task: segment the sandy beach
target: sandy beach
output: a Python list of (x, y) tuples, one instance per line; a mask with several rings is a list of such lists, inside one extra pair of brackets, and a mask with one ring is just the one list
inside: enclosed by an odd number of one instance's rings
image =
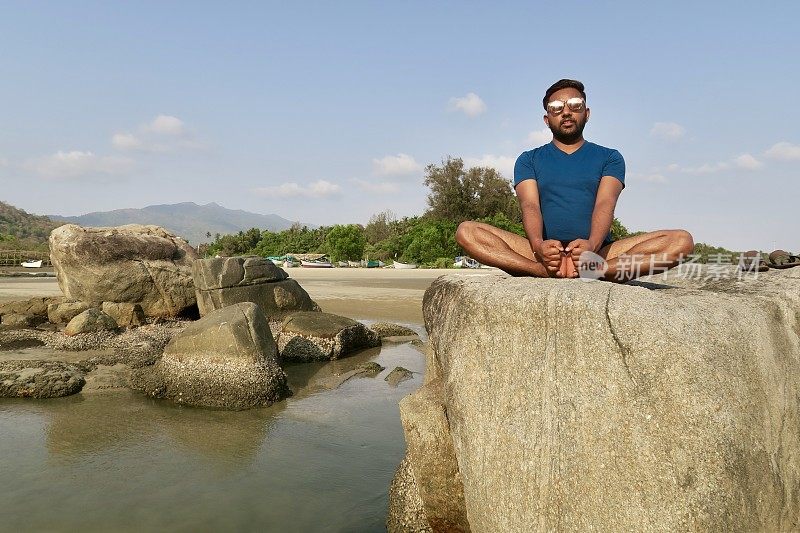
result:
[[(425, 291), (435, 279), (442, 275), (478, 276), (495, 275), (501, 272), (494, 270), (422, 269), (415, 270), (339, 268), (325, 269), (292, 268), (286, 270), (290, 278), (295, 279), (325, 311), (357, 319), (392, 320), (405, 323), (422, 323), (421, 303)], [(61, 296), (56, 277), (37, 278), (0, 277), (0, 302), (43, 296)]]

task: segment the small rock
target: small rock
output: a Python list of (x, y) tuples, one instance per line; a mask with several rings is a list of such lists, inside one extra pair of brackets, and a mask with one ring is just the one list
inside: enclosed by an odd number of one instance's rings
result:
[(385, 322), (376, 322), (368, 327), (377, 334), (379, 338), (383, 339), (385, 337), (410, 337), (408, 336), (418, 337), (418, 334), (413, 330), (407, 327), (397, 324)]
[(392, 387), (396, 387), (399, 383), (413, 378), (413, 372), (405, 368), (401, 367), (396, 367), (387, 375), (385, 379)]
[(140, 326), (146, 324), (144, 312), (140, 304), (132, 303), (104, 302), (102, 305), (102, 311), (113, 318), (119, 327)]
[(2, 316), (2, 326), (10, 328), (24, 328), (35, 327), (39, 321), (36, 317), (32, 315), (11, 313)]
[(65, 302), (63, 303), (55, 303), (47, 305), (47, 314), (48, 320), (52, 323), (57, 324), (61, 323), (65, 324), (69, 322), (75, 317), (81, 313), (93, 307), (92, 303), (84, 302)]
[(0, 363), (0, 397), (16, 397), (49, 398), (65, 396), (79, 392), (85, 383), (83, 372), (77, 366), (59, 362), (29, 361), (9, 361)]
[(96, 308), (90, 308), (73, 318), (66, 326), (64, 333), (69, 336), (100, 331), (108, 331), (117, 329), (117, 322), (110, 316)]

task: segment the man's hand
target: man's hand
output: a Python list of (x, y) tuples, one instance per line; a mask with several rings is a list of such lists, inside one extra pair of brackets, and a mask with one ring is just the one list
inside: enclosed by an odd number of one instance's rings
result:
[(557, 240), (543, 240), (532, 248), (538, 261), (542, 263), (550, 276), (562, 277), (560, 272), (561, 268), (564, 249), (561, 243)]
[(596, 252), (597, 250), (591, 241), (584, 239), (576, 239), (569, 243), (565, 249), (565, 251), (571, 259), (574, 266), (574, 275), (571, 277), (577, 277), (580, 266), (580, 257), (582, 253), (587, 251)]

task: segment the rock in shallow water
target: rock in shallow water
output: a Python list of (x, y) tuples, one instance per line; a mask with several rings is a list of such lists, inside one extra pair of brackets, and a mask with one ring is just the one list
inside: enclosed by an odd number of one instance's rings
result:
[(59, 362), (25, 361), (9, 361), (0, 363), (0, 397), (52, 398), (66, 396), (79, 392), (85, 383), (84, 374), (77, 366)]
[(136, 370), (131, 377), (132, 387), (154, 397), (167, 398), (182, 404), (227, 409), (241, 409), (270, 405), (290, 394), (284, 373), (277, 363), (277, 349), (265, 317), (257, 305), (247, 301), (215, 311), (190, 325), (182, 332), (174, 336), (164, 351), (164, 356), (156, 365)]
[(298, 312), (292, 314), (283, 321), (278, 338), (278, 348), (283, 359), (298, 361), (329, 360), (336, 359), (356, 350), (380, 346), (380, 340), (376, 334), (361, 323), (345, 317), (323, 312)]

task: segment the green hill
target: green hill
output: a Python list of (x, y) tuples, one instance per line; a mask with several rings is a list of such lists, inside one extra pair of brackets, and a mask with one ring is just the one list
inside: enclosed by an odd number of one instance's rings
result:
[(33, 215), (4, 202), (0, 201), (0, 249), (43, 250), (48, 250), (47, 240), (51, 231), (63, 223), (54, 222), (45, 216)]

